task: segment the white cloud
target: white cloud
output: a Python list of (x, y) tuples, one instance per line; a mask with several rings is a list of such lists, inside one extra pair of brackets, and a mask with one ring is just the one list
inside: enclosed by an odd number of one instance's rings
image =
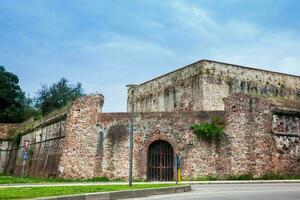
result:
[(206, 52), (202, 55), (206, 58), (218, 60), (231, 63), (257, 67), (282, 72), (300, 75), (299, 65), (300, 61), (300, 54), (298, 53), (300, 48), (300, 39), (298, 35), (291, 30), (287, 30), (283, 29), (279, 31), (270, 30), (248, 21), (243, 21), (239, 19), (222, 20), (222, 22), (213, 16), (207, 9), (199, 7), (193, 4), (189, 4), (183, 1), (172, 1), (171, 5), (174, 10), (176, 18), (183, 30), (190, 30), (190, 37), (194, 38), (195, 42), (193, 45), (198, 49), (197, 54), (194, 54), (195, 60), (199, 59), (199, 55), (198, 52)]
[[(142, 82), (203, 58), (256, 67), (300, 75), (299, 61), (300, 37), (296, 31), (284, 29), (271, 30), (266, 26), (262, 26), (259, 21), (250, 21), (237, 17), (234, 12), (225, 18), (220, 18), (223, 13), (216, 13), (216, 8), (202, 6), (208, 4), (195, 4), (190, 1), (177, 0), (159, 1), (143, 1), (136, 3), (126, 2), (122, 4), (95, 1), (81, 5), (83, 3), (70, 2), (65, 5), (51, 1), (44, 3), (29, 3), (14, 5), (10, 3), (2, 9), (11, 11), (0, 15), (2, 27), (0, 51), (3, 64), (20, 73), (20, 80), (25, 89), (31, 93), (37, 90), (41, 82), (50, 83), (58, 80), (61, 76), (65, 76), (73, 82), (82, 82), (87, 93), (101, 90), (106, 97), (105, 106), (105, 111), (124, 111), (126, 106), (126, 91), (125, 84)], [(230, 4), (235, 4), (237, 0), (231, 0)], [(109, 10), (114, 10), (113, 14)]]

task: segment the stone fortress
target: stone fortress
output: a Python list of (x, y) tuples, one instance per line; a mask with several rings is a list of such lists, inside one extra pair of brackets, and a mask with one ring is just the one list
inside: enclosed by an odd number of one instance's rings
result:
[[(51, 118), (41, 120), (28, 128), (27, 124), (0, 124), (0, 173), (20, 175), (23, 167), (21, 156), (24, 149), (25, 140), (29, 142), (29, 151), (30, 157), (25, 166), (25, 175), (43, 177), (88, 178), (103, 176), (114, 178), (128, 178), (128, 172), (130, 111), (134, 107), (134, 146), (133, 175), (135, 179), (166, 181), (175, 179), (175, 156), (180, 156), (181, 160), (180, 165), (182, 177), (187, 179), (205, 175), (218, 176), (250, 174), (258, 176), (271, 172), (281, 174), (293, 174), (300, 175), (300, 77), (291, 75), (207, 60), (202, 60), (128, 89), (127, 113), (102, 113), (102, 108), (104, 101), (104, 95), (91, 95), (77, 99), (68, 110)], [(210, 122), (216, 118), (222, 119), (225, 125), (224, 134), (210, 142), (196, 138), (190, 125)], [(10, 139), (9, 134), (14, 128), (23, 134), (18, 145)]]

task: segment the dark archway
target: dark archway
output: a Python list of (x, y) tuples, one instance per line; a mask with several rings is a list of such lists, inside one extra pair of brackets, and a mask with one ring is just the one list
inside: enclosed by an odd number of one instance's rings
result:
[(174, 151), (171, 145), (167, 142), (163, 140), (159, 140), (152, 143), (151, 144), (148, 149), (147, 162), (147, 180), (150, 181), (169, 181), (173, 180), (174, 172)]

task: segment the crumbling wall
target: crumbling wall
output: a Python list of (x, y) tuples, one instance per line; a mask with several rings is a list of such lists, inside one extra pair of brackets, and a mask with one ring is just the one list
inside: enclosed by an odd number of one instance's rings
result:
[[(22, 159), (22, 155), (25, 149), (25, 141), (29, 141), (29, 146), (27, 150), (29, 153), (29, 160), (25, 162), (24, 172), (24, 176), (50, 177), (87, 178), (94, 177), (94, 171), (98, 166), (94, 165), (101, 154), (101, 138), (97, 126), (97, 115), (101, 112), (103, 104), (103, 95), (91, 95), (82, 97), (74, 101), (72, 105), (67, 112), (48, 119), (42, 119), (41, 122), (36, 122), (27, 126), (23, 124), (17, 124), (19, 128), (15, 131), (21, 131), (22, 136), (19, 146), (11, 145), (9, 152), (9, 158), (5, 165), (5, 173), (20, 176), (22, 173), (24, 163)], [(1, 163), (4, 158), (2, 156)]]
[(275, 166), (277, 171), (284, 173), (286, 172), (286, 169), (289, 169), (289, 172), (293, 174), (298, 174), (300, 171), (300, 166), (299, 168), (300, 160), (299, 162), (300, 156), (300, 110), (297, 111), (293, 110), (286, 110), (278, 109), (273, 111), (273, 115), (272, 132), (275, 143), (276, 149), (279, 156), (275, 157), (276, 164)]
[(234, 93), (240, 93), (257, 94), (267, 96), (281, 97), (291, 100), (300, 100), (300, 77), (296, 76), (256, 69), (234, 65), (212, 61), (203, 60), (141, 84), (132, 92), (132, 88), (128, 90), (128, 95), (127, 110), (130, 111), (132, 99), (134, 99), (136, 112), (178, 111), (182, 110), (189, 111), (197, 111), (224, 110), (224, 104), (222, 99)]
[(9, 136), (8, 134), (10, 132), (8, 131), (18, 126), (20, 124), (12, 123), (0, 123), (0, 140), (7, 140)]
[(61, 158), (59, 164), (59, 176), (66, 178), (90, 178), (95, 176), (94, 172), (97, 167), (98, 169), (97, 162), (101, 154), (100, 147), (100, 141), (101, 136), (99, 133), (99, 129), (97, 123), (97, 119), (98, 115), (102, 110), (104, 99), (103, 95), (91, 95), (89, 96), (85, 96), (78, 99), (74, 102), (68, 112), (66, 121), (65, 134), (65, 141), (62, 148), (62, 153)]
[(0, 174), (4, 173), (5, 168), (7, 164), (9, 158), (9, 154), (11, 149), (11, 141), (9, 140), (0, 140)]
[[(219, 144), (216, 140), (210, 145), (207, 141), (197, 140), (194, 134), (190, 128), (191, 124), (208, 122), (215, 117), (220, 117), (224, 116), (224, 112), (183, 112), (179, 113), (173, 112), (166, 112), (162, 113), (136, 113), (134, 119), (134, 149), (133, 172), (134, 178), (141, 178), (146, 179), (147, 175), (147, 154), (149, 145), (153, 142), (159, 140), (164, 140), (168, 142), (172, 145), (175, 154), (180, 155), (182, 159), (181, 165), (183, 177), (190, 177), (220, 173), (218, 166), (222, 162), (224, 152), (220, 152)], [(97, 160), (100, 164), (101, 168), (97, 168), (96, 174), (100, 176), (107, 176), (111, 178), (128, 178), (129, 142), (130, 113), (100, 113), (98, 119), (100, 131), (103, 136), (103, 157)]]
[(244, 174), (248, 173), (258, 176), (268, 172), (272, 172), (284, 174), (300, 174), (299, 161), (299, 134), (299, 125), (300, 107), (297, 102), (290, 104), (285, 101), (280, 101), (273, 99), (262, 97), (236, 94), (225, 99), (226, 121), (227, 125), (225, 131), (228, 136), (231, 147), (230, 170), (232, 174)]
[(11, 148), (11, 142), (8, 137), (8, 133), (10, 129), (11, 129), (18, 125), (16, 124), (14, 124), (0, 123), (0, 175), (2, 172), (3, 174), (8, 161)]
[[(27, 128), (25, 134), (23, 131), (20, 141), (19, 146), (11, 141), (10, 140), (11, 145), (9, 149), (9, 157), (5, 165), (5, 173), (14, 175), (21, 176), (24, 164), (24, 176), (30, 176), (43, 177), (56, 176), (57, 173), (58, 161), (60, 157), (61, 145), (64, 140), (64, 131), (66, 114), (62, 114), (43, 121), (28, 129)], [(29, 154), (29, 160), (23, 162), (22, 155), (25, 150), (25, 141), (28, 141), (29, 146), (27, 150)], [(20, 128), (23, 126), (17, 126)], [(20, 131), (23, 129), (17, 129)]]

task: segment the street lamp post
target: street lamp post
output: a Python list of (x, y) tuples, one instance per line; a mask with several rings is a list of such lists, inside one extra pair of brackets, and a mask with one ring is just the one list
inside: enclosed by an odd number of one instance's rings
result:
[(133, 122), (134, 118), (134, 90), (137, 85), (131, 84), (125, 86), (129, 89), (131, 89), (131, 107), (130, 124), (131, 122), (130, 131), (130, 139), (129, 144), (130, 142), (129, 157), (129, 187), (132, 187), (132, 177), (133, 159), (133, 136), (134, 126)]

